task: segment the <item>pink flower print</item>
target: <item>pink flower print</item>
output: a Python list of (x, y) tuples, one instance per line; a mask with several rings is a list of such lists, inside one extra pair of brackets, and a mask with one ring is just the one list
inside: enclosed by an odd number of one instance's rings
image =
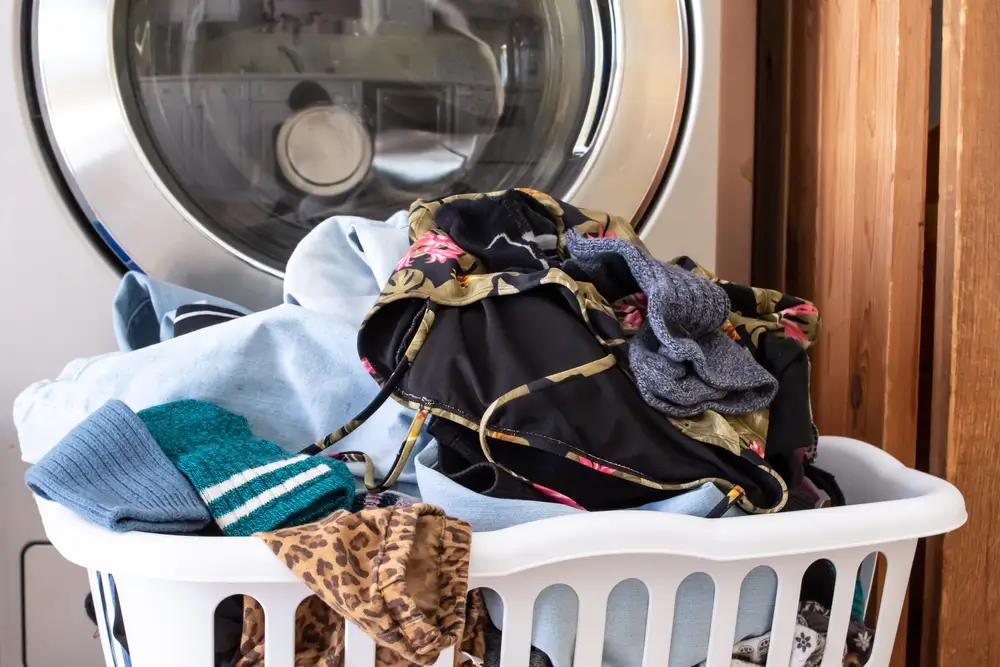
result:
[(785, 309), (779, 313), (783, 316), (814, 316), (818, 315), (818, 311), (814, 304), (806, 302), (802, 303), (802, 304)]
[(624, 319), (625, 324), (635, 329), (640, 329), (644, 322), (644, 315), (639, 309), (635, 309), (627, 314)]
[(411, 267), (413, 259), (412, 252), (412, 245), (411, 248), (401, 259), (397, 264), (394, 269), (394, 271), (400, 271), (401, 269)]
[(615, 311), (623, 316), (621, 321), (628, 327), (637, 330), (641, 327), (645, 320), (645, 314), (648, 307), (648, 300), (647, 295), (643, 292), (638, 292), (625, 298), (614, 305)]
[(433, 262), (444, 263), (448, 260), (460, 257), (464, 252), (449, 236), (431, 231), (427, 233), (424, 237), (418, 240), (413, 247), (417, 252), (416, 256), (425, 255), (429, 257), (428, 261)]
[(584, 510), (584, 508), (567, 496), (556, 491), (538, 484), (531, 484), (535, 489), (554, 500), (558, 503), (564, 505), (580, 510)]
[(363, 357), (361, 361), (363, 367), (367, 373), (372, 376), (376, 375), (376, 371), (373, 366), (368, 359)]
[(787, 336), (801, 343), (806, 341), (806, 336), (798, 324), (793, 321), (782, 318), (781, 323)]
[(763, 447), (759, 441), (754, 440), (750, 444), (749, 449), (762, 458), (764, 458), (765, 453)]
[(600, 228), (596, 234), (588, 234), (586, 238), (617, 238), (617, 234), (613, 231), (606, 228)]
[(444, 234), (430, 231), (412, 245), (407, 253), (395, 267), (396, 271), (412, 266), (414, 258), (427, 257), (426, 261), (430, 263), (444, 263), (449, 260), (460, 257), (464, 252), (451, 238)]
[(579, 456), (579, 463), (587, 467), (606, 474), (614, 474), (616, 471), (612, 468), (597, 463), (583, 456)]

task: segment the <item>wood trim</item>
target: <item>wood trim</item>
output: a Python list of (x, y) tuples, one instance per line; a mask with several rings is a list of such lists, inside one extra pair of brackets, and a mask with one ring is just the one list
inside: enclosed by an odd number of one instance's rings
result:
[(791, 4), (792, 0), (758, 0), (757, 31), (756, 122), (755, 126), (753, 232), (751, 263), (751, 284), (778, 290), (785, 290), (787, 239), (790, 95), (791, 89)]
[(1000, 188), (996, 185), (1000, 164), (1000, 7), (995, 0), (944, 0), (937, 265), (930, 468), (963, 491), (969, 512), (969, 525), (928, 545), (925, 603), (926, 621), (924, 629), (925, 664), (946, 667), (994, 665), (1000, 652), (1000, 634), (995, 627), (1000, 594), (995, 582), (1000, 570), (995, 555), (1000, 544), (994, 491), (1000, 491), (1000, 462), (995, 441), (1000, 430), (1000, 402), (996, 393), (1000, 375), (1000, 357), (995, 336), (1000, 327), (1000, 309), (997, 305), (1000, 275), (995, 262), (1000, 255)]
[[(879, 445), (909, 466), (915, 465), (923, 252), (931, 0), (881, 0), (867, 3), (796, 0), (791, 3), (791, 104), (789, 160), (787, 285), (789, 292), (815, 300), (823, 318), (823, 333), (813, 353), (813, 406), (821, 433), (850, 436)], [(906, 622), (899, 628), (892, 666), (906, 665)]]
[[(940, 136), (939, 127), (929, 131), (927, 165), (927, 203), (926, 212), (923, 290), (923, 308), (921, 329), (920, 380), (918, 404), (917, 443), (918, 469), (925, 471), (942, 467), (930, 462), (934, 370), (934, 333), (936, 318), (936, 290), (938, 194), (938, 177), (940, 162)], [(915, 659), (911, 664), (929, 667), (936, 665), (936, 631), (940, 598), (939, 566), (931, 568), (928, 563), (939, 563), (939, 539), (931, 538), (921, 542), (916, 551), (909, 591), (911, 598), (917, 603), (910, 609), (910, 626), (914, 631), (908, 647), (911, 656), (919, 656), (919, 663)]]

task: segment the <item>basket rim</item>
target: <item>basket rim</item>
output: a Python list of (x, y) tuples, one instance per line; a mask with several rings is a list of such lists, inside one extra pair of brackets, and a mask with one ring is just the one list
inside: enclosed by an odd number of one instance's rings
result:
[[(847, 497), (865, 496), (866, 503), (834, 508), (713, 520), (696, 517), (629, 510), (555, 517), (473, 536), (470, 578), (479, 579), (505, 576), (539, 567), (583, 559), (641, 555), (653, 555), (723, 563), (747, 562), (748, 569), (767, 560), (859, 549), (874, 551), (885, 545), (950, 532), (965, 523), (967, 516), (963, 495), (949, 482), (908, 468), (879, 448), (848, 438), (826, 437), (821, 438), (819, 465), (844, 479), (855, 492)], [(211, 537), (112, 532), (88, 521), (56, 503), (36, 498), (46, 535), (64, 558), (87, 569), (110, 572), (115, 575), (185, 582), (298, 583), (296, 578), (270, 551), (262, 541), (253, 537)]]

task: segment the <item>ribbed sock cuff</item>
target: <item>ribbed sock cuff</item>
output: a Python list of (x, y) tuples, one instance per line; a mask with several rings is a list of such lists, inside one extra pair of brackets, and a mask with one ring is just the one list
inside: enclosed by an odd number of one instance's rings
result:
[(75, 428), (26, 474), (26, 483), (31, 490), (40, 496), (63, 504), (98, 524), (115, 531), (140, 530), (150, 532), (185, 532), (198, 530), (210, 522), (210, 514), (190, 484), (165, 456), (140, 419), (121, 401), (110, 401)]
[[(293, 457), (284, 465), (264, 474), (246, 471), (215, 487), (203, 490), (202, 495), (217, 523), (226, 535), (240, 536), (308, 523), (322, 518), (339, 509), (349, 508), (353, 502), (355, 490), (354, 478), (342, 462), (316, 457)], [(249, 481), (241, 482), (244, 477), (253, 477)], [(285, 462), (279, 461), (272, 465), (277, 466)]]

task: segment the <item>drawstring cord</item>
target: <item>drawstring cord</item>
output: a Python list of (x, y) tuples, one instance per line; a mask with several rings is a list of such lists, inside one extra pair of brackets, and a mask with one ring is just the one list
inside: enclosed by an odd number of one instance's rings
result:
[(739, 499), (745, 495), (744, 489), (737, 485), (732, 488), (725, 497), (710, 510), (706, 517), (710, 519), (721, 518)]
[[(520, 386), (500, 396), (488, 406), (481, 419), (478, 430), (479, 439), (482, 450), (487, 460), (522, 481), (531, 482), (494, 460), (488, 442), (488, 436), (498, 436), (490, 428), (489, 423), (495, 412), (503, 406), (517, 399), (532, 393), (538, 393), (572, 379), (592, 376), (612, 368), (616, 365), (616, 358), (612, 353), (607, 356), (561, 372), (541, 378)], [(503, 440), (502, 435), (498, 437)]]
[(374, 399), (353, 419), (336, 431), (301, 450), (300, 454), (315, 455), (341, 440), (354, 431), (372, 416), (390, 397), (392, 393), (402, 381), (404, 375), (410, 366), (409, 360), (404, 357), (398, 364), (388, 379)]

